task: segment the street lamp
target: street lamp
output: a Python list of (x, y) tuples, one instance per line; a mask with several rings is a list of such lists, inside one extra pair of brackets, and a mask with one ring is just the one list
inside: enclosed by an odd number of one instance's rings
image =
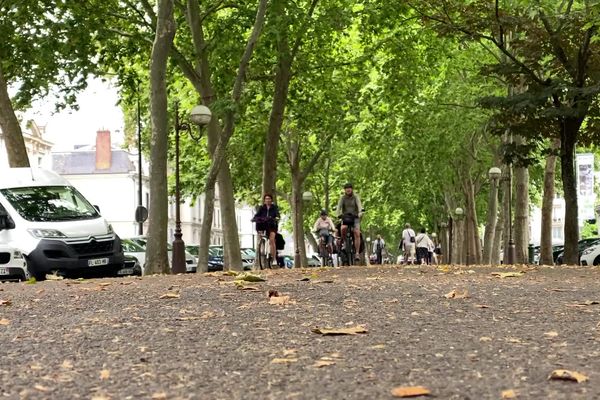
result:
[(516, 260), (516, 250), (514, 241), (513, 236), (513, 230), (512, 207), (512, 164), (508, 164), (508, 171), (507, 175), (504, 179), (508, 180), (507, 185), (508, 207), (508, 229), (509, 233), (508, 248), (504, 250), (504, 258), (503, 263), (507, 265), (513, 265)]
[[(175, 218), (175, 229), (172, 254), (172, 274), (186, 273), (185, 245), (182, 239), (180, 212), (180, 179), (179, 162), (180, 148), (179, 144), (180, 134), (180, 130), (187, 130), (191, 137), (196, 141), (200, 139), (202, 133), (201, 130), (198, 136), (194, 136), (191, 127), (188, 123), (180, 121), (179, 112), (179, 105), (177, 101), (175, 104), (175, 145), (176, 149), (175, 160), (176, 167), (175, 174), (176, 175), (175, 190), (176, 213)], [(197, 105), (191, 111), (189, 118), (192, 122), (201, 128), (209, 123), (211, 119), (211, 112), (208, 107), (201, 105)]]
[[(467, 238), (467, 234), (463, 233), (462, 223), (463, 225), (462, 219), (464, 215), (464, 210), (460, 207), (455, 208), (455, 213), (457, 222), (460, 222), (460, 226), (458, 230), (459, 234), (459, 240), (457, 240), (457, 250), (460, 249), (461, 251), (457, 251), (457, 256), (459, 263), (462, 263), (462, 247), (463, 247), (465, 242), (465, 238)], [(468, 243), (467, 245), (467, 265), (468, 263)]]

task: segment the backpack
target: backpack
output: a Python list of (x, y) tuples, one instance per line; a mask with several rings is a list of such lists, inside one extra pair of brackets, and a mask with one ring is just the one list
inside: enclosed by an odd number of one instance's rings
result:
[(283, 237), (280, 233), (277, 233), (275, 238), (276, 246), (276, 250), (283, 250), (285, 247), (286, 242), (285, 241)]

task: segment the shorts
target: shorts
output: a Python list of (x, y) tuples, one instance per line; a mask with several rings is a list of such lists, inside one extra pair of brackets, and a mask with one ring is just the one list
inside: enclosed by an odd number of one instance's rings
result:
[(268, 234), (273, 232), (277, 233), (278, 231), (278, 227), (277, 223), (268, 222), (265, 222), (261, 223), (257, 223), (256, 226), (256, 230), (257, 232), (262, 231), (266, 232)]
[[(359, 231), (360, 231), (360, 218), (355, 218), (352, 226), (354, 230)], [(344, 221), (343, 223), (342, 221), (342, 225), (345, 225)]]
[(414, 258), (415, 258), (416, 252), (416, 248), (415, 243), (409, 243), (404, 245), (404, 253), (409, 256), (407, 257)]
[(330, 234), (329, 231), (325, 230), (321, 230), (321, 231), (319, 234), (319, 236), (324, 238), (326, 244), (332, 244), (333, 242), (333, 235)]

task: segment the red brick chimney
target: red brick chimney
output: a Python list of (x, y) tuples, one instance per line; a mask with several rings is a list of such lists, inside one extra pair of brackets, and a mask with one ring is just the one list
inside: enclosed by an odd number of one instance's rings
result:
[(96, 169), (98, 170), (109, 169), (111, 166), (112, 156), (110, 130), (97, 130), (96, 147)]

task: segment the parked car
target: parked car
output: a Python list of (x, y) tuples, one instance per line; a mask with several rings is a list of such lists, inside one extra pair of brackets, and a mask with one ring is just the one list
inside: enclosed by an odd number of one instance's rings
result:
[(223, 247), (221, 246), (209, 246), (209, 250), (208, 269), (209, 272), (218, 271), (222, 271), (224, 266)]
[(29, 276), (26, 263), (23, 255), (20, 251), (15, 249), (10, 246), (4, 244), (0, 244), (0, 281), (20, 281), (27, 280)]
[(120, 238), (115, 234), (112, 227), (100, 214), (98, 210), (75, 188), (65, 179), (54, 172), (36, 168), (10, 168), (3, 171), (0, 186), (0, 242), (9, 246), (23, 254), (29, 273), (38, 280), (44, 280), (47, 273), (90, 272), (112, 275), (123, 267), (124, 259)]
[(143, 269), (145, 262), (146, 255), (145, 252), (145, 248), (141, 246), (141, 245), (130, 239), (122, 239), (121, 242), (122, 242), (123, 250), (126, 256), (131, 256), (136, 258)]
[(241, 248), (242, 257), (243, 269), (245, 270), (249, 270), (253, 268), (255, 263), (256, 255), (256, 253), (254, 249), (250, 248)]
[(580, 264), (584, 266), (593, 266), (600, 265), (600, 242), (592, 245), (583, 250), (580, 257)]
[[(586, 238), (588, 239), (583, 239), (579, 240), (578, 245), (578, 260), (580, 260), (583, 252), (586, 249), (596, 244), (600, 243), (600, 238)], [(557, 256), (556, 264), (559, 265), (563, 265), (564, 251)]]
[(143, 270), (142, 266), (137, 258), (131, 255), (127, 254), (125, 256), (125, 260), (123, 268), (117, 271), (117, 276), (124, 276), (129, 275), (138, 276), (142, 276)]
[[(189, 274), (191, 272), (196, 272), (197, 268), (197, 264), (194, 257), (190, 253), (186, 251), (185, 254), (186, 266), (186, 270)], [(144, 252), (146, 251), (147, 243), (147, 236), (135, 236), (135, 237), (127, 238), (144, 248)], [(167, 245), (169, 263), (172, 264), (172, 245), (168, 242)]]

